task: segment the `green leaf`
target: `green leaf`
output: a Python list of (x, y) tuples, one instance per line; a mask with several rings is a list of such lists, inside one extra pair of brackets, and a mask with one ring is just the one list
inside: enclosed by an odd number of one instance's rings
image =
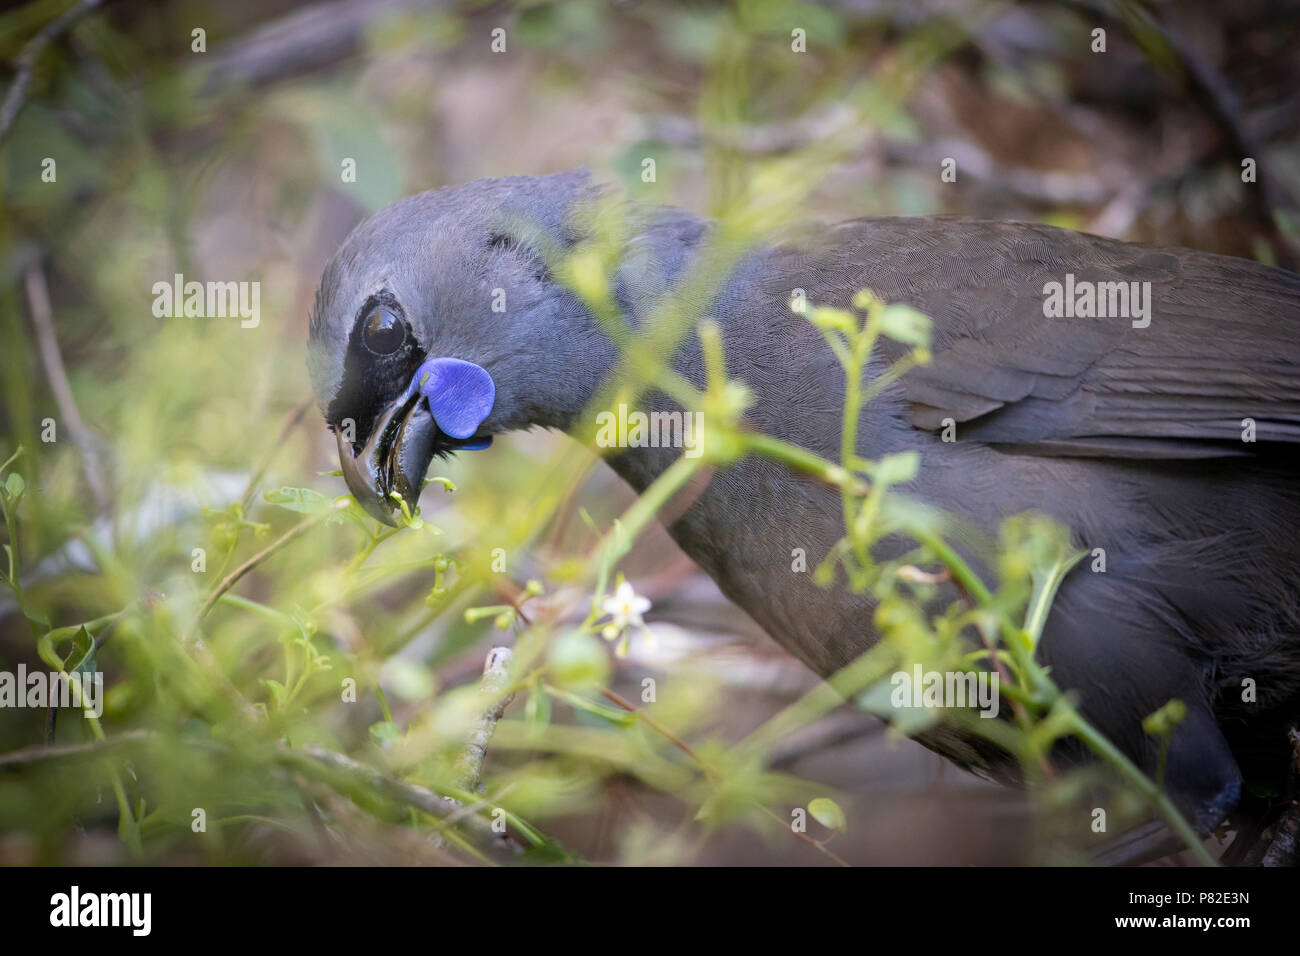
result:
[(941, 717), (940, 711), (935, 708), (906, 706), (900, 707), (894, 705), (893, 698), (894, 688), (890, 681), (879, 681), (860, 695), (855, 702), (860, 708), (876, 715), (888, 722), (890, 733), (900, 737), (916, 735), (938, 723)]
[(384, 666), (384, 682), (390, 686), (397, 697), (410, 702), (426, 700), (433, 696), (435, 684), (433, 675), (428, 668), (418, 663), (395, 657)]
[(528, 724), (534, 727), (542, 727), (550, 724), (551, 714), (550, 699), (538, 684), (534, 683), (530, 688), (525, 708), (525, 717)]
[(813, 818), (827, 828), (835, 831), (844, 832), (848, 828), (844, 813), (837, 803), (830, 799), (822, 797), (812, 800), (808, 806), (808, 811)]
[(562, 635), (553, 642), (549, 654), (552, 676), (559, 685), (571, 688), (602, 686), (608, 681), (610, 667), (609, 658), (604, 645), (594, 636), (575, 631)]
[(809, 311), (808, 316), (809, 321), (817, 327), (830, 331), (841, 331), (848, 335), (856, 331), (856, 320), (853, 314), (845, 310), (827, 306), (816, 306)]
[(551, 837), (543, 837), (541, 842), (535, 843), (525, 851), (522, 858), (529, 862), (544, 863), (560, 863), (571, 862), (576, 859), (561, 843)]
[(862, 312), (868, 312), (873, 308), (881, 304), (881, 300), (869, 289), (861, 289), (853, 296), (852, 303), (854, 308)]
[[(82, 624), (52, 629), (38, 639), (37, 647), (38, 655), (54, 671), (79, 669), (88, 657), (93, 657), (94, 640)], [(59, 653), (57, 645), (70, 640), (73, 644), (66, 655)]]
[(462, 615), (466, 623), (472, 624), (488, 617), (495, 617), (507, 611), (512, 610), (508, 605), (494, 605), (490, 606), (486, 606), (467, 608)]
[(1168, 737), (1185, 718), (1187, 713), (1186, 705), (1180, 699), (1173, 699), (1144, 719), (1142, 725), (1145, 732), (1150, 735), (1158, 737)]
[(370, 736), (377, 742), (391, 741), (401, 739), (403, 732), (401, 728), (395, 723), (387, 721), (381, 721), (371, 725), (368, 729)]
[(281, 683), (272, 679), (264, 679), (260, 681), (269, 691), (274, 705), (277, 710), (282, 707), (287, 698), (288, 692), (286, 687)]
[(881, 329), (885, 335), (901, 343), (927, 347), (930, 343), (932, 322), (928, 316), (908, 306), (895, 304), (887, 306), (881, 313), (880, 318)]
[(83, 625), (72, 643), (72, 648), (65, 660), (64, 667), (70, 673), (92, 674), (95, 669), (95, 643), (93, 637)]
[(10, 498), (16, 498), (22, 494), (25, 489), (25, 481), (19, 473), (13, 472), (8, 477), (5, 482), (5, 488), (7, 493)]
[(310, 488), (285, 487), (265, 492), (263, 497), (267, 502), (287, 509), (291, 511), (308, 514), (317, 514), (326, 510), (330, 504), (330, 499)]
[(915, 452), (905, 452), (897, 454), (888, 455), (876, 462), (871, 471), (871, 476), (874, 482), (886, 485), (891, 485), (905, 483), (915, 478), (919, 468), (919, 454)]
[(616, 709), (599, 704), (563, 690), (548, 685), (546, 689), (548, 693), (564, 701), (579, 711), (594, 715), (619, 726), (628, 727), (637, 721), (637, 714), (620, 709)]
[[(1028, 567), (1032, 587), (1031, 596), (1025, 614), (1025, 625), (1021, 631), (1024, 648), (1031, 656), (1035, 652), (1060, 585), (1075, 565), (1087, 555), (1085, 550), (1072, 551), (1072, 544), (1059, 527), (1043, 519), (1019, 523), (1020, 528), (1027, 529), (1023, 539), (1004, 538), (1004, 542), (1009, 541), (1000, 559), (1005, 579), (1013, 580)], [(1003, 534), (1016, 532), (1016, 522), (1009, 520)]]

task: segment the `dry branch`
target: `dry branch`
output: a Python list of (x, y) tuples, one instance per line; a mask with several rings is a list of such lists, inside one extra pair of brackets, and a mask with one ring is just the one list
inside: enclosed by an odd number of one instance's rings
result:
[(26, 102), (27, 92), (37, 63), (48, 44), (63, 33), (79, 19), (100, 5), (104, 0), (81, 0), (35, 34), (22, 49), (16, 61), (16, 76), (0, 107), (0, 142), (6, 137)]
[(514, 693), (502, 694), (509, 682), (508, 670), (513, 657), (512, 650), (503, 646), (497, 646), (490, 651), (485, 661), (479, 693), (491, 700), (477, 721), (472, 727), (466, 745), (457, 765), (458, 786), (467, 792), (476, 793), (482, 790), (482, 768), (488, 744), (497, 724), (514, 697)]

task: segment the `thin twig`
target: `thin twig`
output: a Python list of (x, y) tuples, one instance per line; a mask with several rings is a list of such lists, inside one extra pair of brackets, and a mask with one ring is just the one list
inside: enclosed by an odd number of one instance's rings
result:
[(102, 463), (93, 437), (81, 416), (73, 394), (57, 340), (47, 284), (40, 263), (34, 263), (26, 270), (25, 283), (30, 312), (43, 365), (60, 414), (73, 443), (80, 454), (83, 474), (94, 499), (97, 515), (108, 511), (109, 499), (103, 483)]
[(235, 86), (256, 88), (341, 63), (361, 48), (368, 30), (375, 21), (410, 8), (445, 6), (446, 0), (436, 4), (429, 0), (331, 0), (304, 6), (260, 25), (255, 30), (213, 50), (211, 63), (202, 64), (202, 95), (217, 95)]
[(658, 515), (659, 522), (665, 529), (670, 528), (687, 512), (711, 482), (714, 472), (713, 466), (707, 466), (695, 472), (688, 481), (685, 487), (668, 501)]
[(221, 597), (228, 591), (246, 574), (266, 559), (283, 548), (301, 534), (318, 523), (336, 508), (311, 517), (294, 526), (261, 551), (251, 557), (224, 578), (212, 591), (201, 607), (197, 616), (195, 626), (202, 621)]
[[(1003, 686), (1014, 686), (1011, 676), (1002, 659), (999, 646), (985, 632), (983, 628), (976, 627), (976, 630), (989, 656), (990, 662)], [(1023, 702), (1013, 697), (1011, 701), (1013, 712), (1020, 726), (1028, 735), (1032, 729), (1032, 720)], [(1038, 753), (1039, 768), (1048, 782), (1056, 782), (1057, 776), (1047, 753)]]
[(497, 724), (514, 697), (514, 693), (502, 694), (509, 682), (509, 667), (513, 657), (512, 649), (498, 645), (489, 652), (485, 661), (479, 693), (492, 699), (471, 730), (463, 752), (457, 764), (458, 776), (457, 787), (471, 793), (482, 792), (481, 776), (488, 744)]
[[(345, 796), (352, 796), (363, 789), (427, 814), (447, 823), (453, 816), (474, 835), (479, 847), (498, 852), (518, 853), (519, 847), (511, 840), (493, 832), (487, 821), (477, 816), (461, 816), (461, 802), (391, 776), (383, 771), (339, 753), (315, 746), (306, 746), (296, 749), (279, 744), (271, 753), (273, 762), (288, 770), (295, 770), (324, 783)], [(135, 730), (87, 743), (50, 747), (34, 746), (0, 755), (0, 771), (25, 769), (75, 759), (101, 759), (116, 752), (163, 740), (164, 736), (154, 731)], [(218, 754), (237, 755), (237, 751), (217, 741), (187, 739), (184, 746), (201, 748)]]
[(612, 690), (602, 688), (600, 692), (603, 697), (630, 713), (637, 715), (638, 719), (661, 735), (694, 761), (701, 764), (707, 772), (708, 768), (697, 754), (687, 744), (665, 727)]
[[(809, 834), (791, 829), (793, 835), (812, 846), (842, 867), (852, 867), (850, 863), (828, 848), (824, 842), (817, 840)], [(760, 803), (759, 807), (762, 812), (776, 822), (783, 828), (787, 827), (788, 823), (774, 811)]]
[(309, 396), (290, 412), (275, 441), (252, 472), (245, 490), (241, 498), (241, 503), (246, 513), (249, 508), (258, 485), (276, 456), (283, 447), (288, 437), (301, 421), (311, 406), (313, 401)]
[(6, 753), (0, 754), (0, 770), (18, 770), (65, 760), (87, 757), (100, 758), (109, 752), (138, 745), (155, 736), (149, 731), (137, 730), (119, 734), (100, 741), (54, 746), (31, 746)]
[(295, 525), (268, 546), (250, 558), (225, 577), (213, 590), (200, 608), (190, 629), (180, 640), (181, 646), (234, 703), (245, 717), (256, 719), (259, 713), (224, 673), (213, 656), (201, 642), (194, 638), (204, 619), (220, 598), (236, 584), (242, 577), (266, 559), (282, 549), (305, 531), (319, 523), (341, 505), (340, 503)]
[(4, 140), (25, 104), (28, 89), (38, 60), (50, 42), (59, 36), (78, 20), (101, 4), (104, 0), (80, 0), (76, 4), (66, 10), (34, 35), (23, 48), (16, 61), (16, 76), (0, 107), (0, 141)]
[(298, 749), (284, 748), (277, 753), (277, 761), (302, 769), (304, 756), (328, 768), (342, 772), (350, 776), (363, 778), (372, 788), (439, 819), (445, 819), (460, 808), (459, 802), (440, 795), (426, 788), (390, 777), (381, 770), (337, 752), (310, 745)]
[[(518, 595), (525, 594), (524, 590), (512, 581), (505, 580), (501, 581), (494, 581), (492, 585), (494, 592), (510, 607), (521, 622), (527, 627), (532, 625), (532, 621), (522, 607), (523, 601), (527, 599), (527, 595), (521, 600)], [(515, 584), (513, 592), (508, 588), (508, 584)]]
[(1280, 266), (1294, 268), (1297, 251), (1294, 243), (1278, 226), (1278, 212), (1294, 212), (1294, 199), (1266, 168), (1262, 160), (1263, 145), (1250, 128), (1236, 90), (1218, 68), (1200, 55), (1172, 24), (1164, 23), (1153, 10), (1142, 4), (1128, 4), (1115, 8), (1088, 0), (1062, 0), (1063, 5), (1089, 17), (1121, 27), (1141, 46), (1156, 40), (1174, 61), (1188, 82), (1189, 97), (1219, 130), (1224, 140), (1218, 151), (1237, 160), (1249, 157), (1257, 159), (1256, 188), (1245, 193), (1245, 202), (1252, 216), (1270, 241)]
[(389, 799), (418, 810), (449, 824), (454, 818), (457, 825), (464, 825), (474, 834), (480, 847), (501, 852), (518, 853), (522, 847), (506, 835), (494, 832), (488, 822), (476, 815), (460, 815), (463, 808), (459, 801), (438, 794), (426, 788), (400, 779), (339, 753), (315, 746), (307, 746), (300, 749), (278, 748), (276, 756), (277, 762), (320, 778), (319, 767), (333, 772), (334, 779), (325, 779), (325, 783), (345, 794), (348, 788), (340, 784), (360, 785)]
[[(708, 777), (712, 778), (713, 774), (708, 765), (684, 741), (612, 690), (601, 688), (602, 697), (631, 713), (670, 742), (700, 766)], [(847, 867), (852, 865), (808, 834), (790, 830), (796, 837), (809, 844), (842, 866)], [(785, 827), (787, 823), (779, 815), (759, 802), (757, 805), (762, 812)]]
[(791, 767), (799, 760), (830, 749), (883, 733), (886, 725), (878, 721), (870, 721), (867, 715), (860, 710), (845, 708), (786, 737), (784, 742), (768, 750), (767, 763), (773, 769), (783, 769)]

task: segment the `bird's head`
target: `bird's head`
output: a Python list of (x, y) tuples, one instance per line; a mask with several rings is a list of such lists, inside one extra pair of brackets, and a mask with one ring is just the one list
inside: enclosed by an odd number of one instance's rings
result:
[(549, 265), (581, 238), (578, 211), (599, 193), (583, 170), (546, 177), (485, 180), (413, 196), (387, 208), (355, 228), (325, 269), (310, 324), (309, 367), (317, 401), (337, 439), (342, 474), (360, 504), (378, 520), (393, 525), (400, 508), (394, 492), (415, 508), (432, 457), (488, 445), (493, 434), (534, 426), (567, 428), (612, 362), (614, 348), (576, 296), (552, 276)]

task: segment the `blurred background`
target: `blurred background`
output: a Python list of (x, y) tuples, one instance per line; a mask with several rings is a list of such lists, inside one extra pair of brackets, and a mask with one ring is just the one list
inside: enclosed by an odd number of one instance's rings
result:
[[(341, 496), (333, 441), (310, 399), (304, 360), (308, 317), (323, 264), (362, 217), (409, 193), (488, 176), (549, 173), (584, 165), (633, 197), (712, 214), (728, 208), (766, 170), (797, 162), (805, 183), (797, 218), (954, 214), (1042, 221), (1110, 236), (1296, 265), (1300, 218), (1300, 5), (1287, 0), (993, 3), (913, 0), (488, 3), (399, 0), (160, 2), (33, 0), (0, 12), (0, 56), (8, 95), (1, 109), (0, 462), (10, 458), (5, 536), (18, 586), (0, 589), (0, 669), (45, 668), (49, 654), (105, 673), (104, 735), (144, 734), (117, 755), (41, 759), (38, 751), (82, 746), (97, 736), (74, 711), (0, 709), (0, 863), (299, 863), (458, 862), (466, 856), (411, 809), (400, 814), (275, 760), (274, 746), (317, 744), (438, 790), (489, 647), (516, 642), (530, 615), (465, 617), (467, 607), (520, 604), (528, 579), (546, 584), (530, 602), (558, 635), (586, 612), (571, 565), (633, 497), (594, 457), (557, 472), (578, 447), (553, 434), (506, 435), (490, 450), (443, 463), (457, 490), (426, 489), (421, 527), (377, 542), (374, 522), (328, 520), (279, 548), (274, 544), (314, 510), (291, 488)], [(853, 707), (840, 707), (774, 742), (759, 765), (728, 761), (728, 748), (813, 689), (817, 681), (726, 600), (656, 526), (620, 568), (653, 606), (624, 659), (584, 644), (565, 647), (578, 673), (519, 688), (483, 768), (489, 799), (546, 835), (548, 858), (617, 863), (974, 864), (1079, 860), (1081, 849), (1024, 795), (965, 775)], [(186, 280), (260, 282), (260, 320), (157, 317), (154, 283)], [(726, 784), (707, 793), (671, 739), (576, 703), (597, 683), (638, 704), (647, 675), (656, 681), (655, 721), (720, 770)], [(839, 834), (812, 820), (804, 837), (789, 832), (790, 809), (832, 797), (848, 822)], [(273, 550), (207, 609), (217, 583), (271, 545)], [(472, 557), (501, 547), (508, 567), (471, 574)], [(356, 678), (356, 700), (339, 700), (345, 677)], [(255, 730), (235, 716), (251, 704)]]

